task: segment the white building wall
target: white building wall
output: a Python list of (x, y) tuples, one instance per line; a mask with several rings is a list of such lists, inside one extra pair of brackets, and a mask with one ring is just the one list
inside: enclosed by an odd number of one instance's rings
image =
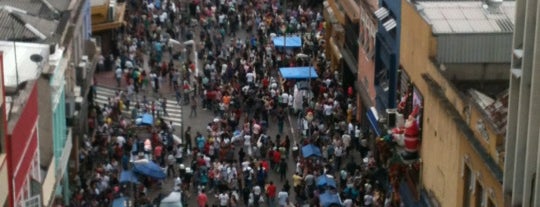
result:
[(537, 0), (517, 0), (516, 10), (515, 31), (513, 42), (513, 49), (512, 70), (510, 84), (510, 94), (506, 143), (505, 176), (503, 183), (504, 190), (506, 195), (505, 206), (540, 206), (540, 192), (539, 188), (540, 162), (540, 154), (538, 153), (540, 133), (540, 116), (537, 115), (540, 110), (540, 6)]

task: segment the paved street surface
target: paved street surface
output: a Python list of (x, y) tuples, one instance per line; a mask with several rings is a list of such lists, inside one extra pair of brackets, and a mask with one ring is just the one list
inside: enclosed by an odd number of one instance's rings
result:
[[(200, 132), (203, 136), (208, 136), (207, 125), (217, 117), (212, 110), (203, 110), (201, 98), (198, 96), (197, 116), (189, 117), (191, 109), (190, 104), (182, 105), (177, 102), (174, 90), (170, 85), (166, 77), (160, 83), (160, 87), (157, 93), (152, 91), (151, 87), (139, 93), (132, 101), (130, 109), (124, 108), (121, 112), (127, 117), (132, 117), (131, 109), (137, 100), (141, 101), (146, 100), (147, 103), (156, 102), (156, 117), (161, 117), (168, 123), (172, 123), (174, 130), (174, 134), (178, 137), (182, 137), (181, 130), (191, 126), (192, 143), (195, 143), (195, 133)], [(113, 97), (122, 90), (125, 92), (127, 85), (123, 77), (119, 88), (117, 85), (114, 69), (113, 71), (103, 71), (96, 74), (94, 78), (96, 84), (95, 89), (96, 95), (95, 102), (101, 105), (109, 104), (109, 99)], [(160, 185), (152, 185), (151, 189), (148, 189), (148, 200), (152, 201), (156, 198), (168, 195), (173, 189), (175, 177), (171, 176), (160, 182)], [(283, 139), (287, 135), (292, 138), (291, 147), (295, 145), (300, 139), (298, 132), (298, 122), (296, 117), (287, 115), (284, 128), (284, 134), (280, 134)], [(278, 133), (277, 119), (271, 114), (266, 132), (273, 141)], [(293, 186), (292, 177), (296, 167), (296, 161), (289, 155), (287, 161), (288, 168), (286, 177), (290, 185)], [(282, 188), (285, 182), (281, 180), (277, 172), (271, 169), (266, 181), (273, 181), (277, 187), (278, 192)], [(186, 192), (188, 206), (197, 206), (197, 191), (192, 187), (190, 192)], [(199, 36), (200, 26), (189, 27), (181, 28), (181, 30), (190, 30), (197, 45), (203, 45), (199, 41)], [(239, 29), (235, 36), (248, 43), (254, 31), (247, 32), (245, 29)], [(151, 71), (149, 64), (151, 54), (143, 53), (141, 67), (144, 71)], [(190, 60), (198, 63), (198, 68), (201, 72), (205, 65), (204, 58), (197, 61), (194, 53), (188, 55)], [(218, 205), (215, 191), (207, 192), (209, 200), (208, 206)], [(356, 150), (351, 150), (351, 154), (345, 159), (343, 159), (342, 164), (348, 162), (350, 158), (359, 158), (360, 156)], [(164, 62), (170, 61), (171, 56), (165, 49), (162, 56)], [(191, 166), (192, 158), (189, 154), (184, 161), (184, 166)], [(183, 61), (178, 60), (174, 60), (173, 63), (175, 69), (182, 67)], [(159, 102), (166, 100), (166, 115), (162, 112)], [(221, 42), (225, 44), (231, 42), (231, 37), (225, 34)], [(289, 190), (289, 200), (294, 201), (295, 197), (294, 190)], [(240, 196), (239, 206), (243, 206), (242, 196)], [(178, 38), (177, 42), (184, 42), (183, 38)], [(238, 159), (238, 153), (235, 151), (235, 159)], [(216, 33), (219, 31), (212, 31), (209, 33)], [(243, 120), (241, 120), (239, 125), (243, 124)], [(143, 114), (142, 110), (137, 114)], [(236, 151), (240, 148), (236, 146)]]
[[(177, 104), (174, 96), (169, 94), (167, 101), (167, 110), (169, 115), (163, 116), (164, 120), (173, 121), (173, 125), (175, 126), (175, 135), (181, 137), (180, 132), (180, 112), (183, 112), (185, 127), (191, 126), (193, 135), (197, 132), (206, 133), (206, 125), (215, 118), (213, 112), (199, 108), (198, 109), (196, 117), (189, 117), (190, 109), (182, 110), (180, 105)], [(105, 73), (101, 73), (96, 77), (100, 77), (101, 84), (96, 87), (96, 96), (95, 101), (101, 105), (106, 104), (109, 97), (113, 97), (115, 93), (119, 91), (115, 86), (114, 73), (110, 72)], [(163, 181), (161, 187), (154, 186), (156, 187), (153, 189), (149, 189), (150, 194), (149, 196), (151, 201), (160, 194), (167, 195), (173, 190), (174, 182), (174, 177), (170, 177)], [(271, 171), (267, 180), (272, 181), (278, 186), (278, 189), (283, 186), (284, 182), (280, 180), (278, 173)], [(288, 162), (288, 166), (289, 172), (287, 176), (290, 184), (292, 185), (291, 175), (295, 168), (295, 163), (293, 159), (289, 157)], [(269, 124), (268, 133), (273, 139), (278, 134), (278, 130), (276, 124)], [(191, 197), (188, 201), (188, 206), (197, 206), (195, 192), (191, 192)], [(288, 122), (285, 129), (286, 135), (291, 135), (291, 130), (290, 125)], [(183, 161), (186, 166), (189, 166), (192, 160), (190, 156)], [(215, 199), (213, 195), (209, 193), (210, 203), (217, 203), (217, 199)], [(131, 116), (131, 112), (126, 109), (122, 111), (126, 116)], [(157, 99), (151, 93), (150, 91), (148, 101)], [(294, 126), (296, 118), (291, 117), (291, 120)], [(167, 89), (163, 89), (162, 92), (167, 92)], [(113, 77), (111, 78), (106, 78), (106, 76)]]

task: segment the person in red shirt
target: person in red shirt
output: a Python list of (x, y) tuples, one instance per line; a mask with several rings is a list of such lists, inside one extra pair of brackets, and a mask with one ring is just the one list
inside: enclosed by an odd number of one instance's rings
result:
[(208, 200), (208, 198), (206, 194), (205, 195), (205, 191), (203, 188), (198, 195), (197, 198), (198, 206), (201, 207), (206, 207)]
[(274, 181), (270, 181), (270, 182), (266, 187), (266, 192), (268, 199), (267, 198), (268, 204), (268, 206), (275, 206), (276, 190), (277, 192), (276, 187), (273, 182)]
[(161, 164), (163, 160), (162, 161), (163, 147), (161, 145), (157, 145), (154, 150), (154, 157), (157, 163)]
[(262, 159), (261, 164), (266, 173), (268, 173), (270, 168), (269, 169), (269, 165), (268, 161), (264, 160), (263, 161)]
[(267, 76), (265, 76), (262, 81), (263, 89), (267, 89), (269, 85), (270, 81), (269, 83), (269, 80)]
[(274, 150), (274, 152), (272, 158), (274, 165), (274, 167), (277, 171), (277, 169), (279, 166), (279, 165), (281, 158), (281, 154), (279, 150)]

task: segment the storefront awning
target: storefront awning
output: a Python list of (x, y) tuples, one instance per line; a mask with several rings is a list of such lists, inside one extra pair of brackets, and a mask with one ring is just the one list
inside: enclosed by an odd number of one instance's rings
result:
[(373, 107), (371, 107), (370, 110), (368, 110), (366, 114), (369, 122), (372, 129), (375, 133), (377, 137), (380, 137), (382, 133), (379, 127), (378, 121), (379, 123), (379, 118), (377, 114), (376, 109)]

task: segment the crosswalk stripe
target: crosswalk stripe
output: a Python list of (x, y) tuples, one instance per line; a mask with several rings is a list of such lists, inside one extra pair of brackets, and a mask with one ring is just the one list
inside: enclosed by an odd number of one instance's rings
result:
[[(160, 112), (164, 121), (168, 122), (172, 122), (174, 126), (181, 126), (183, 115), (183, 111), (182, 106), (177, 104), (175, 100), (167, 99), (166, 110), (168, 115), (164, 115)], [(102, 105), (108, 104), (108, 99), (115, 96), (118, 90), (102, 87), (96, 87), (96, 96), (94, 100), (97, 104)], [(131, 115), (131, 111), (124, 108), (121, 112), (126, 115)], [(138, 112), (142, 113), (142, 110)]]

